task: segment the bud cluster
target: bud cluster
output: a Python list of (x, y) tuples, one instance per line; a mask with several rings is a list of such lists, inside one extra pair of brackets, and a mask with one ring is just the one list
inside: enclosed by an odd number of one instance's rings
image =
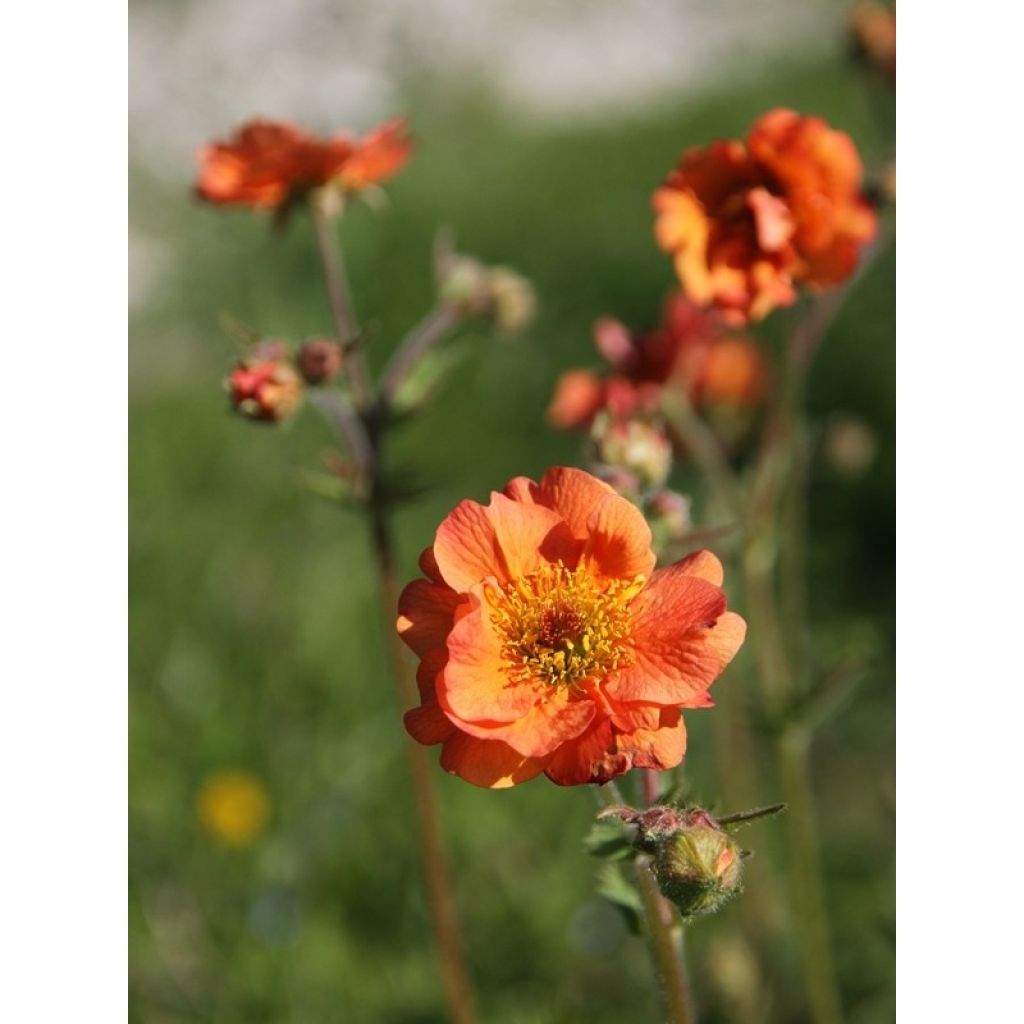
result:
[(320, 385), (328, 382), (337, 376), (342, 367), (343, 355), (339, 345), (330, 339), (312, 339), (302, 344), (294, 355), (288, 345), (280, 340), (265, 341), (253, 346), (229, 374), (226, 385), (233, 408), (244, 417), (259, 422), (279, 423), (291, 418), (301, 406), (305, 385)]

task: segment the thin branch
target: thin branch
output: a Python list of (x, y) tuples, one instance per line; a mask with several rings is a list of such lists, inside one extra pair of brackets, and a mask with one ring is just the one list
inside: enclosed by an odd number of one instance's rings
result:
[(450, 331), (459, 323), (459, 314), (449, 306), (441, 305), (432, 310), (403, 340), (391, 358), (381, 377), (378, 399), (379, 407), (384, 410), (390, 405), (403, 384), (423, 357)]

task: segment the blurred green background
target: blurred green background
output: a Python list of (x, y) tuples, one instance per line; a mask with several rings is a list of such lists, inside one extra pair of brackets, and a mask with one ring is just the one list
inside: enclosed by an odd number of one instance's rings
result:
[[(141, 159), (132, 169), (132, 231), (160, 242), (159, 267), (131, 311), (130, 940), (131, 1017), (138, 1021), (436, 1022), (445, 1019), (419, 880), (399, 722), (362, 520), (304, 491), (299, 470), (316, 466), (332, 439), (310, 409), (287, 429), (260, 429), (230, 415), (221, 383), (238, 350), (217, 323), (224, 312), (270, 335), (296, 339), (330, 331), (309, 222), (299, 215), (281, 237), (259, 215), (200, 207), (190, 199), (188, 178), (162, 177)], [(742, 133), (761, 112), (780, 104), (817, 114), (854, 135), (871, 169), (891, 155), (890, 100), (841, 59), (841, 8), (836, 8), (834, 45), (775, 62), (762, 76), (673, 95), (606, 117), (553, 122), (519, 109), (482, 81), (409, 78), (401, 95), (418, 143), (415, 158), (391, 185), (385, 211), (354, 207), (343, 228), (356, 305), (373, 333), (368, 355), (375, 367), (432, 302), (430, 251), (435, 228), (451, 225), (461, 250), (524, 272), (539, 290), (540, 316), (534, 327), (510, 344), (466, 329), (472, 349), (432, 408), (395, 437), (393, 466), (430, 489), (402, 509), (395, 524), (406, 576), (447, 510), (463, 497), (482, 499), (512, 476), (581, 461), (580, 438), (548, 429), (543, 414), (559, 372), (596, 362), (589, 327), (603, 313), (642, 327), (653, 323), (672, 280), (670, 263), (652, 243), (649, 195), (684, 147)], [(809, 406), (822, 432), (839, 414), (855, 416), (876, 440), (874, 459), (854, 475), (819, 457), (812, 471), (810, 581), (816, 644), (823, 658), (853, 643), (871, 653), (870, 675), (816, 738), (814, 775), (837, 963), (848, 1020), (875, 1023), (894, 1019), (894, 250), (890, 223), (876, 260), (856, 286), (821, 351), (811, 382)], [(658, 1001), (642, 946), (595, 895), (595, 863), (580, 848), (595, 806), (587, 788), (561, 789), (541, 780), (494, 794), (436, 771), (482, 1021), (503, 1023), (655, 1021)], [(749, 864), (747, 894), (690, 932), (691, 968), (704, 1021), (803, 1021), (806, 1017), (781, 856), (782, 825), (772, 820), (743, 835), (759, 854)], [(195, 804), (204, 781), (226, 769), (250, 772), (266, 789), (270, 822), (250, 844), (227, 846), (202, 826)], [(729, 740), (714, 724), (721, 709), (690, 714), (687, 771), (696, 797), (719, 807)], [(744, 651), (716, 688), (716, 699), (758, 705), (749, 650)], [(774, 925), (777, 939), (760, 947), (744, 939), (744, 903), (754, 892)], [(756, 758), (759, 800), (778, 799), (779, 783), (761, 736)], [(672, 480), (702, 507), (700, 482), (682, 465)]]

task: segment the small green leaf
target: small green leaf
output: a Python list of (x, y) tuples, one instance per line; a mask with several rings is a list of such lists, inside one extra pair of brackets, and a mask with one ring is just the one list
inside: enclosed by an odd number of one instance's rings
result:
[(620, 912), (631, 935), (642, 935), (643, 907), (639, 894), (634, 886), (626, 877), (618, 865), (609, 863), (600, 868), (597, 878), (597, 892)]
[(587, 853), (594, 857), (606, 860), (623, 860), (633, 855), (633, 831), (621, 820), (614, 818), (605, 818), (595, 822), (584, 839), (583, 844)]

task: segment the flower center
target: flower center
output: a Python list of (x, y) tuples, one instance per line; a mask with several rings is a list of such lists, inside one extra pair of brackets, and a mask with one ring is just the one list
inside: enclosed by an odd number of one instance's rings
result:
[(512, 680), (536, 679), (551, 685), (575, 685), (631, 663), (629, 604), (645, 585), (644, 576), (629, 580), (599, 580), (584, 570), (570, 570), (560, 562), (542, 568), (505, 586), (486, 590), (492, 621), (502, 639), (502, 653)]

